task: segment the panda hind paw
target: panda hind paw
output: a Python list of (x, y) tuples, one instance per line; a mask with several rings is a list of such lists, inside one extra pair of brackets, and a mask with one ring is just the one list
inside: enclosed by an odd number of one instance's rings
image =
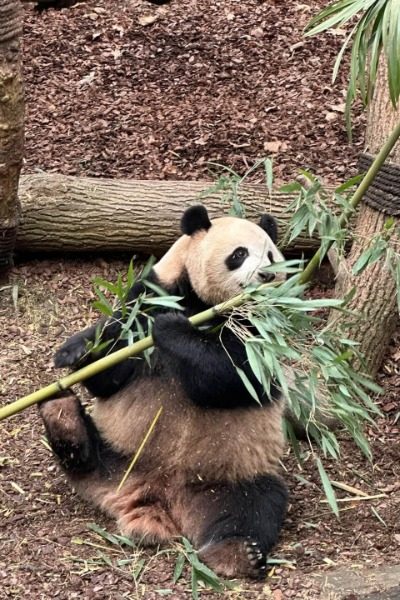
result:
[(58, 457), (63, 467), (68, 470), (79, 471), (86, 471), (92, 469), (93, 457), (93, 450), (88, 430), (82, 413), (83, 409), (77, 397), (70, 393), (66, 392), (64, 396), (43, 402), (39, 406), (39, 412), (44, 423), (48, 440), (53, 450)]
[(238, 538), (232, 537), (216, 543), (209, 543), (199, 550), (199, 558), (203, 561), (219, 575), (229, 578), (242, 577), (248, 577), (254, 579), (264, 579), (266, 575), (266, 554), (262, 551), (260, 546), (256, 541), (251, 538)]
[(261, 549), (258, 543), (250, 538), (244, 543), (248, 559), (251, 565), (255, 572), (255, 578), (264, 578), (266, 574), (267, 564), (266, 566), (267, 559), (266, 555)]

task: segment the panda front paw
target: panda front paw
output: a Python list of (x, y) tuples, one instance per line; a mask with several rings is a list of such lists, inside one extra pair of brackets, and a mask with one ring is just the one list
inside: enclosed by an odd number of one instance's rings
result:
[(70, 367), (69, 368), (76, 366), (86, 353), (87, 349), (87, 339), (78, 335), (70, 338), (56, 351), (54, 358), (54, 364), (56, 368)]
[(191, 334), (194, 330), (189, 320), (181, 313), (165, 313), (157, 316), (155, 319), (152, 332), (153, 339), (156, 346), (165, 347), (171, 340), (184, 335)]

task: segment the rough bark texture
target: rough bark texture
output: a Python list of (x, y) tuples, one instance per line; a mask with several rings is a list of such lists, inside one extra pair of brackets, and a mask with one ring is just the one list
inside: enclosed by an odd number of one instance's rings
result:
[[(146, 181), (82, 178), (59, 175), (40, 174), (21, 177), (19, 193), (22, 213), (17, 240), (17, 249), (23, 251), (119, 251), (123, 250), (157, 254), (164, 252), (175, 240), (179, 233), (179, 223), (183, 210), (191, 204), (201, 201), (205, 203), (212, 217), (221, 216), (227, 212), (227, 206), (221, 200), (221, 194), (212, 193), (200, 199), (200, 194), (210, 187), (210, 182), (160, 181)], [(246, 208), (246, 217), (256, 221), (264, 212), (270, 212), (279, 218), (281, 237), (284, 233), (289, 216), (285, 211), (293, 196), (276, 192), (270, 199), (264, 186), (246, 185), (243, 189), (243, 197)], [(304, 237), (296, 241), (296, 248), (304, 250), (317, 248), (319, 242), (315, 239), (311, 240)]]
[[(351, 267), (369, 245), (371, 239), (381, 232), (388, 216), (363, 204), (358, 214), (355, 232), (356, 240), (353, 245), (345, 265), (341, 270), (341, 277), (337, 285), (336, 295), (341, 298), (354, 287), (358, 288), (356, 294), (349, 307), (358, 314), (359, 318), (348, 334), (351, 338), (360, 343), (360, 350), (365, 356), (368, 373), (375, 375), (381, 363), (385, 349), (395, 329), (398, 319), (398, 313), (394, 278), (381, 262), (374, 264), (356, 277), (351, 275)], [(368, 152), (373, 155), (378, 152), (400, 119), (400, 108), (394, 110), (389, 98), (384, 64), (380, 71), (375, 93), (369, 110), (366, 143)], [(389, 162), (400, 166), (400, 144), (398, 143), (390, 156)], [(339, 327), (345, 317), (333, 315)]]
[(23, 121), (24, 115), (21, 64), (20, 37), (22, 30), (22, 21), (21, 6), (19, 0), (0, 0), (0, 271), (11, 263), (19, 212), (17, 191), (19, 174), (22, 163), (23, 149)]

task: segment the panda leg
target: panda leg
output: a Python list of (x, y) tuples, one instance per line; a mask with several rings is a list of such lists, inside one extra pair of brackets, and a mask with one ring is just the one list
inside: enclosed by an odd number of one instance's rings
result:
[(113, 491), (106, 495), (102, 502), (102, 508), (117, 519), (118, 527), (123, 535), (133, 539), (142, 544), (150, 546), (169, 542), (180, 534), (179, 530), (170, 513), (169, 507), (165, 497), (164, 487), (166, 483), (161, 481), (150, 480), (140, 475), (130, 477), (120, 491)]
[(43, 420), (50, 445), (57, 456), (62, 466), (70, 476), (86, 474), (94, 471), (98, 466), (102, 442), (99, 434), (91, 418), (85, 411), (79, 400), (73, 393), (66, 391), (56, 398), (40, 403), (39, 412)]
[(256, 578), (265, 577), (267, 555), (276, 543), (285, 514), (287, 503), (287, 491), (282, 481), (274, 476), (265, 475), (258, 477), (251, 481), (232, 483), (218, 483), (214, 485), (202, 486), (196, 484), (189, 492), (186, 506), (182, 513), (183, 534), (189, 538), (198, 549), (199, 557), (217, 573), (226, 577), (242, 576)]
[(149, 481), (144, 477), (136, 475), (131, 476), (119, 492), (118, 486), (129, 463), (129, 459), (113, 451), (102, 439), (92, 419), (85, 411), (78, 398), (70, 392), (65, 392), (62, 396), (42, 403), (39, 409), (50, 445), (77, 491), (111, 516), (115, 518), (122, 533), (142, 543), (150, 545), (166, 542), (179, 535), (179, 531), (171, 517), (166, 503), (164, 490), (166, 482), (155, 480)]

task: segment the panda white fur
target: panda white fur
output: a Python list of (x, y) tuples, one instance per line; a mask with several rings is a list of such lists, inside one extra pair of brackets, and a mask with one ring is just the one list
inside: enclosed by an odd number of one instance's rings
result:
[[(151, 278), (169, 292), (184, 295), (185, 314), (160, 310), (155, 319), (153, 330), (155, 347), (150, 368), (144, 360), (128, 360), (88, 380), (85, 385), (97, 398), (92, 415), (88, 416), (75, 394), (67, 392), (39, 406), (50, 443), (77, 491), (116, 519), (123, 534), (148, 543), (164, 543), (179, 535), (190, 539), (199, 552), (200, 558), (218, 573), (228, 577), (241, 576), (261, 577), (265, 573), (267, 555), (277, 540), (286, 509), (287, 491), (279, 476), (279, 462), (283, 451), (282, 418), (284, 404), (277, 389), (272, 386), (269, 397), (262, 389), (248, 365), (243, 344), (227, 327), (215, 334), (201, 332), (192, 327), (186, 317), (240, 293), (244, 285), (272, 278), (262, 268), (284, 259), (276, 246), (277, 228), (273, 218), (266, 214), (258, 225), (230, 216), (210, 221), (205, 207), (193, 206), (182, 217), (182, 235), (154, 267)], [(95, 325), (69, 338), (56, 354), (55, 366), (81, 367), (89, 339), (94, 339)], [(121, 490), (117, 491), (118, 484), (161, 405), (163, 411), (135, 467)], [(242, 367), (263, 401), (260, 407), (247, 392), (233, 365)], [(104, 338), (117, 339), (121, 315), (117, 313), (104, 330)], [(129, 300), (134, 300), (144, 289), (144, 282), (136, 282), (131, 291)]]

